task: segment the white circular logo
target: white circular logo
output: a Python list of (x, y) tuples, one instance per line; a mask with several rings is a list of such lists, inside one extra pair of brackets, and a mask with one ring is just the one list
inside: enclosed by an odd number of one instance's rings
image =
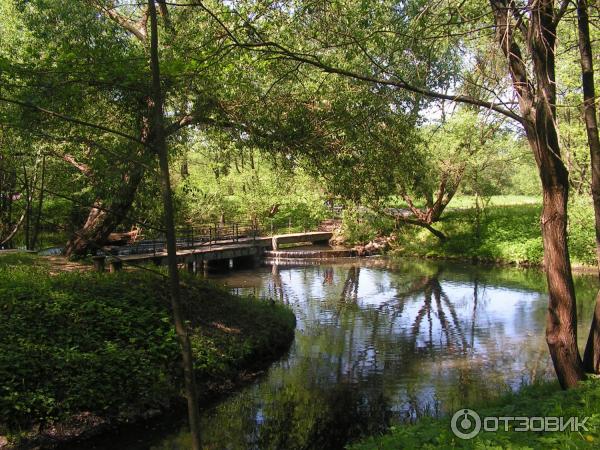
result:
[(451, 420), (451, 428), (453, 432), (458, 438), (467, 440), (475, 437), (481, 431), (481, 420), (479, 415), (475, 411), (468, 409), (461, 409), (454, 414)]

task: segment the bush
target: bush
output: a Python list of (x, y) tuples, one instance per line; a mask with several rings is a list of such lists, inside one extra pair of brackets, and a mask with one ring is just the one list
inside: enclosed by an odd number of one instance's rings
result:
[(342, 220), (342, 232), (345, 241), (349, 244), (363, 244), (373, 240), (376, 236), (390, 234), (394, 228), (394, 220), (380, 215), (368, 210), (360, 210), (349, 208), (344, 210)]
[(591, 198), (587, 197), (573, 197), (569, 205), (569, 248), (575, 260), (583, 264), (592, 265), (596, 265), (595, 228), (595, 223), (593, 206)]
[[(125, 272), (116, 274), (72, 273), (49, 277), (44, 269), (11, 265), (7, 263), (26, 259), (13, 257), (0, 259), (0, 435), (62, 420), (85, 411), (104, 417), (121, 417), (168, 405), (180, 395), (181, 377), (179, 348), (170, 317), (168, 292), (163, 277), (141, 272)], [(196, 370), (199, 380), (221, 381), (236, 374), (241, 369), (262, 360), (275, 357), (293, 338), (294, 316), (286, 307), (248, 298), (236, 297), (207, 283), (188, 278), (183, 289), (184, 309), (191, 321)]]

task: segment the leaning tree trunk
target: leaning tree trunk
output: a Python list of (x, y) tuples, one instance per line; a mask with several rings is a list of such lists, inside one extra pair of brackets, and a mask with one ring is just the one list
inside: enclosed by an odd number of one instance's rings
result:
[[(594, 80), (592, 49), (589, 30), (588, 4), (586, 0), (577, 0), (578, 28), (578, 38), (582, 76), (582, 84), (584, 100), (584, 116), (590, 154), (592, 183), (592, 194), (595, 217), (596, 250), (599, 272), (600, 276), (600, 141), (598, 126)], [(584, 367), (587, 372), (600, 373), (600, 290), (596, 297), (596, 302), (583, 360)]]
[[(146, 155), (145, 148), (141, 148), (135, 154), (134, 160), (128, 161), (121, 177), (117, 190), (113, 195), (114, 201), (106, 202), (100, 199), (96, 200), (91, 208), (87, 218), (82, 227), (73, 233), (66, 246), (65, 252), (67, 256), (81, 256), (94, 252), (106, 243), (109, 235), (120, 225), (124, 222), (134, 202), (138, 188), (144, 176), (146, 165), (143, 160)], [(139, 119), (140, 141), (145, 143), (149, 140), (150, 128), (151, 99), (145, 96), (140, 99), (140, 109), (144, 110)], [(73, 158), (63, 158), (77, 168), (86, 176), (91, 176), (91, 170), (83, 164), (74, 162)]]
[(33, 231), (30, 247), (34, 250), (36, 249), (40, 229), (44, 196), (45, 183), (46, 165), (46, 161), (45, 156), (42, 156), (41, 178), (38, 199), (37, 208)]
[(126, 218), (135, 199), (138, 187), (144, 177), (144, 164), (131, 164), (128, 168), (117, 191), (114, 195), (115, 200), (111, 203), (105, 203), (100, 200), (96, 200), (88, 215), (86, 221), (82, 227), (74, 232), (67, 244), (65, 252), (67, 256), (83, 256), (96, 250), (106, 243), (108, 237)]

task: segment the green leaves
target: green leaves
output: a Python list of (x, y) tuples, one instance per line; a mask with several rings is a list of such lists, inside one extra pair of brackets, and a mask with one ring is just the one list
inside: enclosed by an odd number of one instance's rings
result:
[[(50, 277), (44, 269), (23, 266), (23, 258), (0, 258), (0, 366), (0, 430), (14, 432), (40, 424), (62, 420), (86, 410), (107, 419), (141, 413), (150, 408), (161, 408), (178, 398), (182, 378), (178, 343), (170, 318), (168, 293), (162, 277), (141, 273), (112, 274), (76, 273)], [(294, 317), (286, 308), (248, 299), (242, 299), (189, 278), (184, 291), (185, 308), (192, 322), (196, 362), (199, 379), (233, 377), (239, 368), (265, 358), (271, 358), (293, 337)]]
[(536, 449), (543, 448), (592, 449), (598, 446), (600, 418), (598, 407), (600, 396), (600, 386), (597, 379), (582, 383), (578, 388), (563, 392), (554, 383), (543, 383), (525, 388), (520, 392), (508, 395), (491, 405), (474, 405), (474, 409), (483, 417), (489, 416), (502, 417), (565, 417), (565, 421), (570, 417), (590, 417), (586, 423), (588, 432), (525, 432), (504, 431), (502, 425), (498, 432), (483, 432), (471, 440), (462, 440), (455, 437), (450, 430), (450, 418), (434, 419), (422, 419), (415, 425), (398, 426), (383, 436), (366, 439), (350, 447), (354, 450), (375, 448), (379, 449), (422, 448), (428, 449), (447, 448), (482, 449)]

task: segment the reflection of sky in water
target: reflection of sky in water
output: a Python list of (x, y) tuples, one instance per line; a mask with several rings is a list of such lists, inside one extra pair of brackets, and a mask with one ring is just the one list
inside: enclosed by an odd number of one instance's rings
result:
[[(216, 278), (236, 291), (284, 301), (293, 308), (298, 320), (296, 338), (288, 355), (272, 366), (266, 377), (204, 414), (205, 440), (214, 448), (341, 448), (349, 440), (363, 434), (380, 432), (395, 422), (415, 418), (424, 414), (436, 414), (495, 397), (505, 389), (551, 374), (544, 338), (546, 296), (530, 287), (532, 278), (539, 287), (542, 274), (530, 273), (524, 278), (523, 271), (467, 269), (438, 263), (388, 265), (384, 262), (368, 263), (363, 260), (359, 266), (351, 264), (296, 267), (267, 267), (251, 272), (234, 272)], [(174, 442), (183, 439), (181, 434), (165, 438), (155, 449), (179, 448)], [(592, 303), (590, 299), (583, 315), (591, 317)], [(580, 325), (581, 335), (587, 327), (587, 322)]]
[[(392, 315), (402, 307), (402, 314), (394, 320), (387, 332), (397, 333), (417, 331), (416, 344), (417, 349), (428, 345), (441, 346), (451, 337), (470, 340), (464, 348), (476, 352), (489, 350), (489, 338), (494, 330), (497, 334), (494, 339), (500, 339), (504, 345), (525, 339), (535, 333), (537, 339), (544, 324), (533, 312), (540, 309), (540, 302), (545, 302), (545, 296), (535, 291), (483, 285), (477, 286), (477, 299), (474, 298), (474, 283), (456, 282), (440, 279), (439, 284), (442, 293), (439, 303), (434, 299), (425, 319), (420, 321), (416, 328), (415, 321), (423, 307), (425, 296), (421, 291), (404, 297), (398, 294), (398, 284), (388, 271), (378, 269), (361, 268), (358, 277), (358, 286), (352, 286), (351, 294), (360, 310), (386, 311)], [(263, 279), (268, 288), (259, 292), (262, 297), (269, 297), (278, 289), (284, 291), (284, 296), (298, 317), (298, 330), (302, 331), (317, 324), (335, 326), (339, 315), (331, 305), (318, 305), (331, 296), (339, 296), (340, 288), (345, 282), (346, 273), (340, 270), (336, 271), (330, 285), (324, 285), (319, 268), (280, 268), (276, 289), (270, 275)], [(317, 276), (306, 277), (306, 271), (316, 272)], [(360, 334), (364, 329), (353, 330)], [(365, 358), (371, 354), (368, 348)], [(363, 324), (366, 329), (369, 324)]]
[[(545, 296), (532, 290), (487, 285), (476, 281), (453, 281), (442, 271), (440, 276), (398, 273), (382, 268), (361, 267), (354, 273), (352, 267), (335, 267), (329, 277), (325, 267), (280, 268), (272, 273), (263, 273), (262, 289), (253, 292), (264, 297), (279, 296), (293, 308), (298, 318), (298, 338), (286, 363), (287, 367), (301, 364), (308, 359), (313, 368), (304, 374), (313, 382), (326, 385), (342, 378), (346, 381), (375, 383), (362, 387), (379, 389), (378, 381), (395, 391), (398, 402), (403, 404), (411, 394), (419, 396), (427, 409), (438, 392), (446, 390), (444, 383), (456, 385), (465, 370), (473, 376), (489, 376), (490, 382), (497, 382), (499, 386), (517, 386), (520, 382), (547, 375), (549, 365), (543, 341), (543, 312)], [(373, 380), (373, 375), (380, 375), (384, 380)], [(316, 339), (312, 342), (304, 342), (311, 336)], [(465, 386), (466, 391), (472, 391), (473, 386)], [(412, 393), (405, 388), (411, 385)], [(228, 282), (235, 285), (235, 278)]]

